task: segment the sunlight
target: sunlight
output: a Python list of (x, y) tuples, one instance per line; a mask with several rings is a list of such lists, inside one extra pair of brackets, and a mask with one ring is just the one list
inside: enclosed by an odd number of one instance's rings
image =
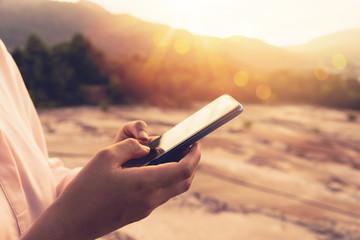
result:
[(153, 37), (153, 41), (156, 47), (161, 48), (161, 47), (165, 47), (170, 43), (171, 37), (170, 31), (166, 32), (161, 31), (156, 33), (155, 33)]
[(190, 48), (189, 42), (185, 39), (178, 39), (174, 44), (174, 48), (177, 53), (181, 55), (185, 54), (189, 52)]
[(233, 36), (229, 38), (229, 41), (236, 43), (237, 43), (244, 39), (244, 37), (242, 36)]
[[(255, 38), (277, 46), (283, 46), (303, 44), (319, 36), (346, 29), (359, 28), (358, 13), (360, 1), (356, 0), (347, 0), (347, 5), (342, 1), (314, 1), (308, 0), (300, 1), (295, 4), (285, 0), (266, 1), (262, 0), (250, 1), (224, 0), (148, 0), (129, 1), (109, 0), (87, 0), (96, 3), (102, 6), (114, 14), (128, 14), (146, 21), (156, 23), (165, 24), (178, 29), (185, 29), (195, 34), (225, 38), (236, 35), (242, 35), (251, 38)], [(321, 17), (322, 21), (318, 21), (319, 9), (321, 9)], [(52, 0), (59, 1), (75, 2), (78, 0)], [(340, 18), (334, 18), (334, 16), (343, 16)]]
[(335, 54), (332, 59), (333, 66), (337, 69), (340, 70), (342, 70), (346, 68), (347, 64), (346, 58), (344, 56), (340, 54)]
[[(142, 84), (149, 84), (153, 83), (156, 76), (160, 70), (162, 66), (164, 59), (164, 57), (168, 51), (170, 46), (170, 42), (173, 36), (174, 30), (175, 29), (169, 29), (169, 31), (165, 32), (157, 32), (153, 37), (153, 42), (157, 48), (155, 48), (139, 72), (137, 77), (144, 83)], [(142, 87), (146, 88), (146, 86)]]
[(183, 1), (175, 0), (170, 0), (169, 3), (173, 8), (178, 10), (180, 14), (181, 13), (185, 13), (194, 12), (200, 13), (204, 8), (211, 6), (216, 6), (222, 3), (222, 0), (181, 0)]
[(204, 23), (204, 19), (208, 19), (209, 12), (207, 11), (209, 7), (217, 6), (223, 2), (220, 0), (195, 0), (197, 1), (189, 0), (184, 0), (180, 1), (176, 0), (171, 0), (167, 2), (169, 3), (169, 8), (176, 10), (176, 14), (171, 21), (170, 25), (176, 26), (181, 25), (187, 25), (186, 29), (195, 34), (204, 34), (204, 31), (206, 23)]
[(266, 99), (270, 98), (270, 97), (272, 93), (271, 89), (268, 85), (264, 84), (259, 85), (256, 89), (256, 94), (258, 98), (262, 100), (266, 100)]
[(314, 73), (317, 79), (321, 81), (324, 81), (328, 79), (329, 75), (329, 69), (327, 67), (323, 66), (319, 66), (315, 69)]
[(234, 78), (234, 80), (233, 78), (235, 84), (240, 87), (243, 87), (248, 83), (249, 77), (248, 73), (244, 71), (239, 71), (235, 73)]

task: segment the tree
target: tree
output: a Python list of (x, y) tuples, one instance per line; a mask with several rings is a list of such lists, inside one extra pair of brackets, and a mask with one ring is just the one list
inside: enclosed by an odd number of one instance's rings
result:
[(97, 84), (104, 85), (108, 84), (108, 79), (106, 75), (102, 72), (100, 68), (103, 67), (105, 59), (103, 53), (94, 48), (90, 41), (86, 39), (80, 34), (75, 34), (69, 44), (68, 55), (68, 60), (74, 71), (74, 77), (82, 84)]
[[(46, 44), (36, 35), (32, 33), (29, 37), (26, 43), (25, 49), (22, 55), (22, 59), (17, 59), (23, 62), (17, 63), (22, 66), (20, 67), (24, 80), (24, 81), (35, 104), (39, 103), (44, 102), (51, 98), (51, 94), (52, 84), (50, 84), (53, 68), (52, 60), (50, 50)], [(18, 57), (21, 54), (17, 51)]]
[(17, 48), (13, 51), (13, 57), (17, 63), (22, 74), (30, 95), (37, 106), (52, 106), (75, 105), (86, 103), (83, 91), (83, 86), (90, 85), (101, 85), (105, 88), (109, 83), (109, 76), (102, 70), (106, 63), (104, 55), (99, 51), (85, 38), (81, 34), (77, 34), (68, 42), (62, 42), (50, 48), (36, 35), (31, 34), (28, 39), (24, 50)]

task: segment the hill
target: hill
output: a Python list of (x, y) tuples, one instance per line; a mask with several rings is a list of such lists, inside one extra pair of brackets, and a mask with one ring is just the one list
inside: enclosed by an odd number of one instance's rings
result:
[[(146, 22), (128, 15), (116, 15), (112, 14), (97, 4), (83, 0), (76, 3), (57, 2), (42, 0), (31, 1), (27, 0), (3, 0), (0, 4), (0, 36), (10, 49), (19, 46), (23, 46), (28, 36), (32, 33), (36, 33), (50, 44), (54, 44), (69, 39), (75, 32), (80, 32), (91, 39), (95, 44), (112, 58), (130, 58), (134, 57), (147, 59), (153, 55), (158, 55), (170, 62), (185, 61), (190, 61), (190, 64), (202, 64), (212, 57), (217, 56), (218, 60), (212, 64), (225, 66), (230, 65), (239, 68), (262, 70), (272, 70), (289, 68), (296, 69), (309, 69), (320, 63), (331, 64), (331, 57), (335, 54), (344, 54), (347, 60), (356, 66), (360, 66), (360, 49), (356, 46), (360, 40), (360, 29), (354, 29), (335, 33), (317, 38), (303, 45), (280, 48), (265, 43), (260, 40), (237, 36), (225, 39), (192, 35), (188, 31), (172, 29), (168, 26)], [(186, 56), (179, 57), (172, 47), (177, 40), (185, 40), (188, 45), (189, 50)]]
[(199, 52), (208, 52), (197, 62), (204, 62), (211, 55), (217, 55), (224, 61), (241, 68), (269, 70), (289, 68), (309, 68), (319, 63), (328, 62), (334, 54), (340, 53), (346, 56), (347, 60), (358, 66), (360, 62), (360, 49), (356, 46), (360, 40), (360, 29), (354, 29), (335, 33), (317, 38), (303, 45), (280, 48), (265, 43), (260, 40), (237, 36), (225, 39), (200, 36), (196, 36), (186, 31), (173, 29), (168, 26), (146, 22), (128, 15), (114, 15), (98, 5), (84, 0), (74, 3), (57, 2), (42, 0), (31, 1), (23, 0), (12, 1), (8, 0), (2, 0), (0, 12), (0, 36), (10, 49), (19, 46), (23, 46), (28, 35), (32, 33), (37, 33), (49, 43), (52, 44), (67, 40), (76, 32), (81, 32), (91, 39), (99, 48), (103, 50), (112, 58), (132, 57), (149, 58), (154, 52), (158, 52), (156, 40), (168, 43), (161, 46), (168, 48), (166, 54), (162, 48), (163, 57), (171, 61), (176, 61), (177, 56), (170, 47), (179, 39), (185, 39), (190, 49), (188, 56), (185, 60), (192, 61), (197, 58)]
[[(32, 33), (36, 33), (51, 44), (67, 40), (76, 32), (81, 32), (91, 39), (99, 48), (103, 50), (111, 57), (115, 58), (136, 56), (146, 58), (158, 50), (155, 41), (160, 35), (160, 41), (167, 41), (167, 51), (163, 57), (172, 61), (177, 61), (177, 56), (172, 47), (178, 39), (185, 40), (189, 46), (189, 54), (180, 60), (194, 61), (199, 52), (206, 52), (210, 55), (216, 55), (226, 62), (239, 67), (247, 67), (265, 69), (280, 68), (299, 65), (302, 61), (294, 54), (289, 52), (285, 49), (275, 47), (256, 39), (251, 39), (244, 37), (237, 37), (225, 39), (195, 36), (186, 31), (173, 29), (165, 25), (149, 23), (128, 15), (114, 15), (94, 3), (82, 0), (77, 3), (49, 2), (40, 0), (30, 5), (24, 4), (16, 8), (4, 7), (0, 9), (0, 36), (10, 49), (19, 46), (23, 46), (28, 35)], [(210, 57), (205, 54), (197, 61), (204, 62)], [(161, 53), (165, 49), (160, 49)]]
[(346, 30), (319, 37), (312, 40), (305, 44), (297, 46), (292, 46), (285, 48), (293, 52), (307, 56), (313, 59), (315, 58), (320, 61), (324, 61), (335, 54), (342, 54), (346, 56), (347, 60), (353, 63), (358, 66), (360, 65), (360, 48), (358, 47), (360, 40), (360, 29), (350, 29)]
[(0, 2), (0, 6), (5, 7), (12, 7), (27, 6), (37, 4), (41, 2), (45, 2), (49, 0), (1, 0)]
[(115, 15), (96, 4), (83, 0), (73, 3), (40, 0), (30, 4), (26, 1), (16, 7), (0, 7), (0, 36), (10, 49), (24, 45), (28, 36), (34, 33), (51, 45), (69, 40), (75, 33), (80, 32), (106, 55), (106, 62), (100, 67), (110, 79), (109, 88), (125, 94), (131, 103), (132, 100), (165, 106), (187, 106), (196, 100), (209, 100), (224, 93), (231, 94), (240, 101), (273, 103), (280, 102), (290, 102), (318, 104), (335, 107), (342, 107), (359, 109), (360, 93), (360, 83), (357, 79), (360, 75), (360, 53), (356, 44), (360, 41), (359, 30), (344, 31), (315, 39), (304, 45), (285, 48), (275, 47), (260, 40), (237, 36), (225, 39), (194, 35), (187, 31), (171, 28), (166, 25), (146, 22), (128, 15)]
[(90, 18), (84, 19), (82, 17), (87, 9), (82, 9), (71, 3), (66, 3), (43, 1), (35, 2), (31, 3), (26, 1), (17, 1), (19, 2), (16, 8), (11, 7), (15, 4), (15, 2), (9, 5), (5, 5), (0, 8), (0, 36), (10, 50), (16, 47), (24, 46), (27, 38), (30, 34), (35, 33), (45, 40), (49, 44), (53, 44), (70, 39), (73, 34), (81, 31), (84, 21), (88, 21)]

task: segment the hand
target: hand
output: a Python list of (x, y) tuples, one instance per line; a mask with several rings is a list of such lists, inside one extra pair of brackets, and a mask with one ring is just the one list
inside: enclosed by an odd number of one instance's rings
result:
[[(69, 185), (56, 201), (45, 212), (30, 230), (24, 239), (91, 239), (99, 237), (128, 224), (146, 217), (157, 207), (171, 198), (188, 190), (191, 184), (195, 171), (200, 159), (200, 144), (194, 144), (189, 152), (181, 161), (153, 166), (123, 169), (121, 165), (128, 160), (145, 156), (149, 151), (148, 147), (142, 145), (136, 140), (130, 138), (117, 143), (100, 151)], [(134, 131), (124, 136), (132, 136), (139, 137)], [(119, 135), (118, 140), (122, 139), (124, 135)]]
[(136, 121), (128, 122), (120, 128), (114, 140), (114, 143), (116, 143), (124, 140), (129, 138), (133, 138), (136, 139), (142, 143), (145, 143), (150, 140), (147, 131), (147, 124), (143, 121), (138, 120)]

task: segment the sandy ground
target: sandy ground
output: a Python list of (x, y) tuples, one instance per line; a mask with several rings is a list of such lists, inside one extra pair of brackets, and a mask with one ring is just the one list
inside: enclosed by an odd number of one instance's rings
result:
[[(268, 240), (276, 239), (309, 240), (349, 240), (360, 239), (360, 113), (352, 111), (359, 118), (353, 122), (348, 120), (349, 111), (307, 106), (295, 106), (291, 105), (275, 106), (245, 105), (245, 110), (239, 117), (202, 140), (202, 159), (191, 189), (186, 193), (173, 199), (153, 212), (148, 218), (125, 227), (119, 231), (109, 235), (102, 239), (137, 239), (141, 240), (164, 239), (180, 240), (184, 239), (229, 240), (235, 239)], [(46, 135), (50, 157), (61, 157), (67, 167), (71, 168), (83, 165), (101, 148), (111, 143), (119, 126), (128, 121), (139, 119), (145, 120), (149, 126), (149, 132), (154, 135), (158, 135), (186, 117), (200, 106), (187, 110), (166, 109), (144, 106), (113, 107), (106, 113), (95, 107), (68, 108), (39, 111)]]

